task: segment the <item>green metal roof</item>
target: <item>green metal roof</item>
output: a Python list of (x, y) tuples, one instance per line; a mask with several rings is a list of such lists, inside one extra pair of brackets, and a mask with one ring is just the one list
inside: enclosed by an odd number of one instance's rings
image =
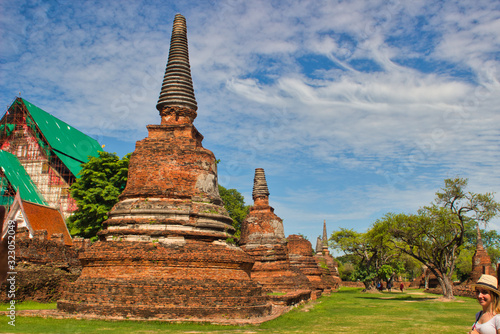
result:
[(54, 152), (75, 176), (79, 177), (78, 173), (80, 172), (82, 163), (88, 162), (88, 156), (92, 156), (97, 157), (99, 151), (103, 150), (97, 141), (71, 126), (32, 104), (28, 100), (22, 99), (28, 111), (44, 136), (52, 148)]
[(16, 156), (6, 151), (0, 150), (0, 167), (11, 185), (12, 185), (14, 189), (19, 191), (22, 199), (38, 204), (49, 205), (43, 198), (43, 196), (39, 193), (37, 188)]

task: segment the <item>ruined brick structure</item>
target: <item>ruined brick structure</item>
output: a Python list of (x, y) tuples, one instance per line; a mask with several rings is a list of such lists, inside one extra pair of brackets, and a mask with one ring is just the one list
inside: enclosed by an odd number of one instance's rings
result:
[(317, 262), (312, 253), (312, 245), (308, 240), (298, 235), (289, 235), (287, 239), (288, 241), (287, 246), (288, 248), (290, 264), (292, 268), (300, 270), (309, 280), (313, 289), (312, 298), (320, 296), (323, 290), (328, 289), (328, 287), (322, 279), (322, 272)]
[(326, 227), (326, 221), (324, 221), (322, 238), (317, 238), (316, 252), (315, 257), (323, 273), (323, 279), (328, 287), (332, 289), (336, 289), (340, 286), (341, 280), (339, 276), (338, 268), (338, 264), (330, 253), (328, 247), (328, 239)]
[(254, 185), (252, 194), (254, 202), (247, 217), (242, 223), (240, 243), (241, 248), (248, 254), (250, 254), (255, 260), (251, 275), (252, 279), (263, 285), (264, 289), (269, 292), (292, 292), (296, 293), (300, 290), (306, 290), (303, 296), (309, 299), (310, 291), (310, 283), (306, 276), (298, 270), (292, 270), (288, 256), (287, 242), (285, 237), (283, 223), (281, 219), (274, 213), (274, 209), (269, 204), (269, 192), (263, 168), (257, 168), (255, 172)]
[(249, 278), (254, 260), (240, 248), (226, 242), (233, 234), (232, 220), (227, 213), (218, 192), (216, 162), (214, 154), (201, 145), (203, 137), (193, 125), (197, 108), (191, 79), (185, 19), (179, 13), (174, 20), (168, 61), (157, 107), (161, 117), (161, 125), (148, 125), (149, 136), (138, 142), (130, 160), (127, 187), (111, 211), (97, 242), (81, 256), (83, 273), (58, 302), (58, 308), (63, 311), (140, 318), (177, 319), (211, 319), (225, 318), (239, 319), (269, 315), (271, 307), (261, 287)]
[[(81, 273), (81, 265), (78, 256), (89, 245), (89, 241), (81, 238), (73, 240), (70, 235), (61, 212), (55, 208), (23, 200), (18, 191), (4, 221), (15, 221), (17, 225), (16, 240), (16, 301), (30, 300), (44, 302), (56, 301), (61, 295), (65, 283), (75, 281)], [(6, 291), (7, 284), (0, 284), (0, 301), (8, 302)], [(4, 230), (0, 231), (3, 236), (6, 232), (8, 224), (4, 224)]]
[[(65, 241), (62, 233), (48, 234), (47, 230), (39, 229), (31, 232), (27, 227), (23, 226), (18, 228), (16, 236), (16, 301), (23, 301), (28, 300), (42, 302), (52, 302), (57, 300), (61, 295), (64, 289), (66, 283), (75, 281), (81, 273), (81, 265), (78, 256), (82, 251), (89, 246), (89, 241), (82, 238), (74, 238), (72, 245), (68, 245)], [(0, 302), (9, 302), (6, 291), (7, 285), (4, 281), (0, 286)]]
[(483, 245), (480, 231), (478, 225), (477, 230), (477, 241), (476, 250), (473, 256), (472, 263), (472, 268), (471, 275), (469, 281), (475, 283), (480, 277), (483, 274), (491, 275), (496, 276), (496, 272), (494, 267), (492, 265), (491, 260), (486, 250)]

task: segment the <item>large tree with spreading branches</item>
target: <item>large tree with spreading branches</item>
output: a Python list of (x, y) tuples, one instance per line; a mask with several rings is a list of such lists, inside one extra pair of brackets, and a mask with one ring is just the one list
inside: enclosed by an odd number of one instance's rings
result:
[(466, 233), (471, 227), (481, 223), (486, 225), (491, 219), (497, 215), (500, 209), (500, 204), (495, 201), (493, 193), (479, 194), (467, 191), (467, 179), (458, 178), (446, 179), (444, 187), (436, 193), (436, 199), (431, 205), (423, 207), (415, 214), (388, 214), (378, 223), (386, 225), (395, 247), (424, 264), (437, 278), (441, 286), (444, 297), (450, 299), (454, 298), (453, 291), (452, 278), (458, 257), (463, 247)]

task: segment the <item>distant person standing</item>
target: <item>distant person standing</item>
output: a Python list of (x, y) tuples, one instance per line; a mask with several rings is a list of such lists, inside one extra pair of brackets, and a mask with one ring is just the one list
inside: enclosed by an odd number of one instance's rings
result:
[(404, 290), (404, 286), (403, 282), (401, 282), (400, 287), (400, 291), (403, 292)]
[(476, 314), (476, 320), (472, 327), (472, 329), (468, 334), (500, 334), (500, 310), (499, 306), (500, 292), (498, 289), (498, 282), (496, 277), (489, 275), (482, 275), (476, 284), (474, 284), (476, 294), (476, 298), (483, 310)]

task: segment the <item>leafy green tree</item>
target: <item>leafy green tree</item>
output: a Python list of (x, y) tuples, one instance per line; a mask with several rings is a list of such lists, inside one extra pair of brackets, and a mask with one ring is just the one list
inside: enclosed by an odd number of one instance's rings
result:
[(404, 270), (398, 273), (402, 276), (403, 280), (411, 280), (420, 277), (423, 273), (424, 269), (422, 264), (418, 261), (412, 257), (411, 257), (405, 253), (401, 253), (398, 259), (402, 264)]
[(356, 255), (352, 254), (345, 254), (340, 256), (336, 257), (339, 267), (338, 268), (340, 278), (344, 281), (352, 281), (354, 276), (353, 276), (355, 269), (355, 267), (360, 260), (359, 259)]
[(394, 268), (390, 265), (386, 264), (379, 268), (377, 275), (378, 275), (379, 279), (384, 281), (387, 283), (389, 283), (393, 278), (396, 273)]
[(418, 214), (387, 214), (381, 223), (386, 225), (396, 247), (424, 264), (437, 278), (442, 288), (444, 298), (454, 299), (452, 280), (457, 259), (464, 245), (464, 239), (466, 230), (480, 223), (486, 224), (489, 220), (498, 214), (500, 208), (500, 204), (495, 201), (492, 193), (478, 194), (466, 191), (467, 179), (457, 178), (453, 179), (446, 179), (444, 188), (437, 192), (435, 201), (431, 205), (418, 210)]
[(458, 280), (463, 281), (467, 280), (469, 278), (472, 271), (472, 260), (475, 249), (476, 248), (464, 248), (460, 253), (457, 258), (457, 259), (455, 267), (456, 272), (456, 276)]
[(380, 268), (394, 259), (397, 255), (390, 246), (386, 231), (382, 225), (374, 225), (365, 233), (360, 233), (350, 229), (340, 228), (340, 230), (333, 232), (330, 238), (330, 246), (334, 249), (343, 251), (347, 255), (354, 256), (356, 259), (353, 264), (355, 269), (351, 276), (351, 280), (359, 280), (363, 282), (366, 290), (373, 290), (378, 279), (378, 273)]
[(244, 199), (240, 192), (235, 189), (227, 189), (219, 184), (219, 193), (224, 203), (224, 206), (228, 212), (233, 221), (233, 226), (236, 230), (235, 235), (236, 238), (239, 238), (241, 234), (241, 225), (243, 221), (249, 213), (249, 206), (245, 206)]
[(354, 273), (355, 269), (354, 265), (350, 262), (345, 263), (339, 262), (339, 266), (338, 269), (340, 278), (344, 281), (350, 281)]
[(97, 232), (101, 230), (102, 224), (108, 217), (108, 213), (111, 209), (118, 201), (118, 197), (125, 188), (127, 179), (130, 154), (128, 154), (121, 159), (114, 153), (100, 152), (98, 157), (90, 157), (89, 161), (81, 166), (84, 168), (80, 171), (80, 176), (70, 189), (72, 198), (76, 201), (78, 208), (68, 219), (68, 224), (72, 234), (88, 238), (96, 239)]

